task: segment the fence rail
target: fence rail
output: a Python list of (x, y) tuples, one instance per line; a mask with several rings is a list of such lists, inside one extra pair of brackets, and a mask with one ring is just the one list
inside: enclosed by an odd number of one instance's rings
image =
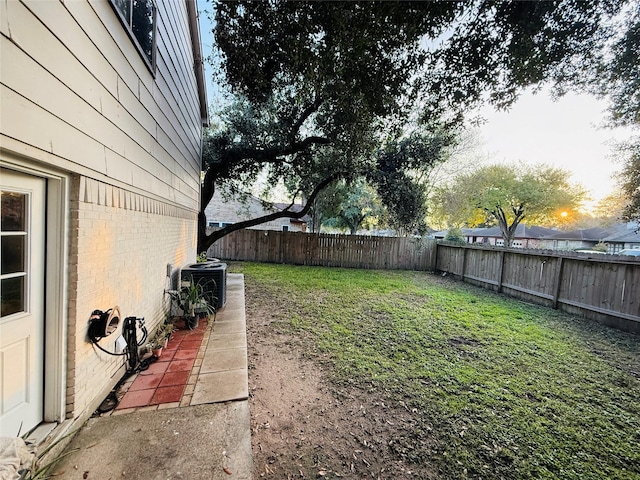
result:
[(371, 269), (397, 269), (446, 272), (467, 282), (525, 300), (587, 317), (620, 329), (640, 334), (640, 261), (634, 257), (603, 255), (584, 256), (565, 252), (493, 248), (469, 245), (454, 245), (416, 238), (377, 237), (252, 230), (247, 229), (234, 232), (218, 241), (208, 250), (208, 256), (233, 261), (249, 261), (317, 266)]

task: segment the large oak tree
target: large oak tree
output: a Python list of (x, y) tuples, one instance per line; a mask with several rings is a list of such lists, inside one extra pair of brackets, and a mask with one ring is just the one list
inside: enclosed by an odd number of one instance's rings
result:
[[(425, 203), (414, 173), (445, 159), (456, 137), (452, 130), (469, 108), (487, 100), (504, 109), (514, 102), (523, 87), (549, 82), (561, 88), (584, 86), (585, 79), (599, 79), (613, 60), (603, 55), (609, 45), (619, 45), (613, 20), (630, 0), (527, 2), (484, 0), (459, 2), (293, 2), (277, 0), (266, 2), (235, 1), (215, 3), (215, 33), (221, 77), (238, 100), (222, 117), (221, 127), (205, 138), (202, 210), (209, 202), (217, 184), (239, 189), (266, 173), (270, 183), (283, 182), (293, 195), (303, 194), (307, 204), (301, 211), (286, 210), (273, 215), (294, 217), (306, 214), (318, 192), (338, 179), (366, 178), (394, 216), (410, 225)], [(230, 231), (270, 220), (266, 217), (207, 234), (204, 212), (200, 213), (199, 247), (201, 251)], [(622, 60), (620, 71), (627, 75), (635, 75)], [(621, 59), (627, 52), (622, 46), (612, 58)], [(407, 134), (418, 125), (418, 134)]]

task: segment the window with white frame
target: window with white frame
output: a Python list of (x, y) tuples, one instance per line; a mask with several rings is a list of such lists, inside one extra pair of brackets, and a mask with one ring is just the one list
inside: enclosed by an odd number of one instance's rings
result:
[(155, 74), (156, 20), (156, 7), (155, 0), (110, 0), (110, 1), (120, 20), (124, 25), (132, 40), (151, 72)]

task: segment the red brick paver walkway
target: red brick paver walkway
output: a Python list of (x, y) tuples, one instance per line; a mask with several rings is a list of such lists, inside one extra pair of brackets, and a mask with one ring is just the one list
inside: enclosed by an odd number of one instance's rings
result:
[(210, 333), (208, 321), (200, 319), (198, 327), (193, 330), (186, 329), (177, 322), (176, 326), (177, 330), (173, 334), (167, 346), (163, 351), (160, 358), (147, 369), (133, 376), (125, 382), (121, 388), (121, 392), (125, 392), (112, 414), (124, 413), (139, 409), (149, 410), (161, 408), (168, 408), (189, 405), (195, 386), (195, 382), (202, 364), (205, 349)]

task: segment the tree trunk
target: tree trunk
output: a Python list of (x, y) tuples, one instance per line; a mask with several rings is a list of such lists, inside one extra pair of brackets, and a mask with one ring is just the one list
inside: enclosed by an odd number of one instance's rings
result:
[(521, 205), (516, 208), (513, 208), (514, 218), (513, 223), (508, 224), (504, 210), (498, 205), (495, 210), (496, 211), (491, 212), (498, 220), (499, 225), (504, 241), (504, 247), (508, 249), (512, 245), (518, 225), (524, 218), (524, 205)]

